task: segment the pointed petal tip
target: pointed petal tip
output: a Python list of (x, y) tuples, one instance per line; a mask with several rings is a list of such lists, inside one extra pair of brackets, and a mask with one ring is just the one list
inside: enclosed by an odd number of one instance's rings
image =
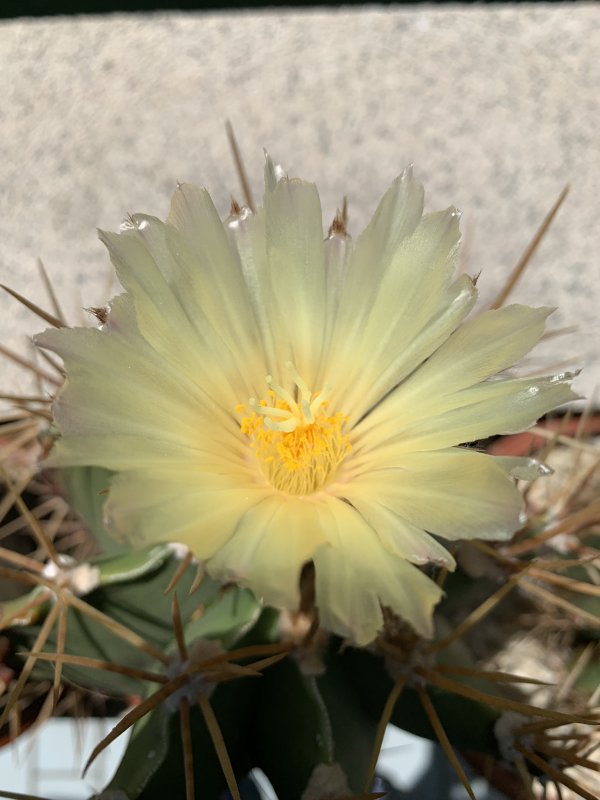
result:
[(554, 472), (552, 468), (532, 457), (497, 456), (493, 456), (494, 460), (508, 475), (519, 480), (532, 481), (540, 477), (546, 477)]
[(45, 338), (48, 332), (53, 330), (52, 328), (48, 328), (43, 331), (33, 335), (32, 338), (33, 343), (38, 347), (41, 347), (45, 349), (49, 346), (43, 342)]
[(395, 178), (392, 182), (392, 186), (400, 187), (406, 184), (414, 184), (418, 186), (421, 186), (420, 182), (414, 177), (414, 168), (412, 163), (409, 163)]
[(447, 207), (439, 212), (430, 212), (425, 216), (429, 216), (433, 217), (437, 215), (439, 219), (448, 220), (448, 222), (456, 221), (454, 222), (459, 223), (463, 215), (462, 212), (463, 211), (452, 205)]
[(96, 229), (98, 238), (102, 244), (103, 244), (108, 248), (110, 247), (111, 239), (119, 234), (99, 228)]
[(264, 178), (266, 191), (272, 192), (280, 181), (286, 178), (286, 174), (282, 166), (274, 161), (269, 154), (266, 149), (263, 149), (265, 160)]

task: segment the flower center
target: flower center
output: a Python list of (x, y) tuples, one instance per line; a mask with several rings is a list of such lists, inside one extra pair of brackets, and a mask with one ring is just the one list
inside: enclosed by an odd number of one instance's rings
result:
[[(292, 364), (287, 365), (296, 387), (295, 396), (274, 382), (271, 376), (266, 376), (266, 382), (269, 387), (265, 399), (258, 401), (252, 397), (249, 402), (251, 413), (241, 419), (241, 430), (249, 439), (264, 475), (274, 488), (284, 493), (294, 495), (309, 495), (321, 489), (332, 476), (351, 448), (348, 438), (342, 431), (347, 418), (343, 413), (331, 414), (328, 409), (328, 388), (312, 393)], [(236, 410), (241, 413), (247, 410), (245, 406), (238, 406)]]

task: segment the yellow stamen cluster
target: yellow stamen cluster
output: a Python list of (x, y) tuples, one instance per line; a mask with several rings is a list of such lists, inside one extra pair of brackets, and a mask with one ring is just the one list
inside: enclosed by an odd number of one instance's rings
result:
[[(343, 413), (331, 414), (327, 412), (326, 390), (312, 394), (292, 366), (288, 364), (298, 391), (298, 400), (267, 376), (267, 384), (271, 387), (265, 399), (257, 403), (255, 399), (250, 400), (251, 413), (241, 419), (241, 430), (249, 439), (264, 475), (274, 488), (283, 493), (294, 495), (308, 495), (320, 490), (334, 474), (338, 466), (352, 448), (347, 437), (342, 431), (347, 418)], [(241, 413), (247, 408), (240, 405), (236, 410)]]

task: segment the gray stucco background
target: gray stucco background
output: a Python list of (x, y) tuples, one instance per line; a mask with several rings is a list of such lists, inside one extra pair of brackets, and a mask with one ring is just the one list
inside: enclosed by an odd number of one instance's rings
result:
[[(293, 174), (318, 182), (327, 225), (344, 195), (349, 199), (351, 231), (358, 232), (392, 178), (410, 161), (425, 184), (431, 210), (453, 204), (462, 210), (469, 272), (482, 272), (479, 286), (483, 301), (491, 299), (564, 185), (571, 183), (571, 193), (514, 297), (517, 301), (560, 306), (550, 326), (578, 325), (578, 334), (553, 340), (549, 351), (553, 365), (569, 360), (585, 366), (577, 388), (589, 395), (600, 382), (600, 291), (598, 199), (600, 193), (599, 100), (600, 10), (595, 4), (411, 7), (216, 14), (180, 14), (19, 20), (0, 23), (0, 281), (42, 303), (43, 291), (37, 279), (36, 257), (42, 257), (74, 322), (80, 321), (82, 306), (100, 305), (110, 296), (108, 262), (94, 228), (116, 229), (126, 212), (141, 211), (164, 216), (177, 179), (205, 183), (224, 214), (231, 194), (240, 195), (224, 132), (224, 119), (232, 119), (257, 196), (260, 192), (263, 146)], [(24, 336), (41, 328), (39, 322), (7, 296), (0, 298), (0, 339), (6, 346), (21, 348)], [(2, 361), (3, 382), (23, 386), (22, 379)]]

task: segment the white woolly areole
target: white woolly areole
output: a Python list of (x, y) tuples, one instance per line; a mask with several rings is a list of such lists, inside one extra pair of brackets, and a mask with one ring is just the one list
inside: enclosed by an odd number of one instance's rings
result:
[(301, 797), (301, 800), (340, 800), (351, 795), (351, 791), (348, 784), (346, 776), (341, 766), (337, 762), (332, 764), (320, 764), (313, 770), (307, 786)]
[[(528, 721), (527, 717), (516, 712), (511, 711), (507, 711), (502, 713), (494, 725), (494, 731), (498, 744), (501, 755), (505, 761), (512, 764), (520, 754), (516, 747), (516, 743), (515, 730)], [(518, 741), (522, 744), (531, 749), (533, 748), (533, 737), (529, 735), (518, 736)]]
[(72, 557), (65, 555), (59, 555), (57, 561), (50, 561), (44, 565), (41, 575), (62, 588), (66, 588), (78, 597), (88, 594), (99, 586), (101, 574), (99, 568), (87, 563), (78, 564)]
[[(190, 551), (187, 545), (181, 543), (175, 542), (167, 542), (167, 550), (172, 553), (175, 558), (180, 561), (187, 557), (187, 556)], [(193, 557), (192, 562), (196, 562), (198, 560)]]

